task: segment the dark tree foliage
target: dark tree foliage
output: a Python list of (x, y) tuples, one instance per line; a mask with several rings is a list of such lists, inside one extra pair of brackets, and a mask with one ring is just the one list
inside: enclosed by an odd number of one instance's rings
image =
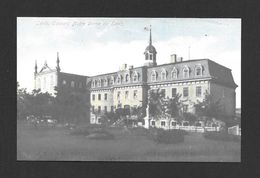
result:
[(211, 95), (206, 91), (205, 96), (205, 97), (202, 102), (198, 101), (198, 103), (194, 105), (194, 106), (196, 110), (196, 114), (201, 117), (201, 116), (205, 116), (208, 119), (216, 118), (217, 119), (221, 119), (222, 107), (220, 103), (220, 99), (216, 101), (213, 100), (213, 96)]
[(56, 91), (56, 96), (54, 102), (54, 112), (55, 118), (61, 122), (76, 123), (87, 120), (87, 116), (89, 112), (88, 96), (86, 93), (82, 92), (74, 92), (68, 88), (64, 88), (60, 89), (56, 87), (55, 89)]
[(149, 112), (150, 116), (154, 117), (155, 118), (159, 118), (163, 113), (163, 109), (164, 111), (163, 104), (164, 94), (159, 88), (156, 90), (149, 90), (148, 99), (149, 108)]
[(39, 90), (33, 90), (32, 93), (29, 93), (24, 89), (19, 88), (19, 84), (17, 84), (17, 118), (20, 119), (26, 119), (27, 116), (33, 116), (39, 119), (44, 119), (49, 118), (46, 116), (52, 116), (53, 109), (54, 97), (52, 96), (48, 93), (43, 93)]

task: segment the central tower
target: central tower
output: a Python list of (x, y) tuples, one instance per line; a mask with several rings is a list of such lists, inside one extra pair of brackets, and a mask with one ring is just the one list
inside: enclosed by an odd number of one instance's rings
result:
[(155, 66), (157, 65), (156, 60), (156, 55), (157, 53), (155, 48), (152, 44), (152, 37), (151, 28), (151, 24), (150, 27), (150, 33), (149, 44), (146, 48), (144, 53), (145, 57), (145, 64), (143, 65), (148, 66)]

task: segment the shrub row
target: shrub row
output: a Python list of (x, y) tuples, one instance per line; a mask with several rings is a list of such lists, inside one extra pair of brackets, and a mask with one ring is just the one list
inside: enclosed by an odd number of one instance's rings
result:
[(209, 139), (215, 140), (228, 141), (233, 141), (237, 142), (241, 141), (241, 136), (233, 135), (229, 134), (225, 132), (218, 132), (214, 131), (212, 132), (205, 132), (204, 134), (204, 138)]
[(187, 133), (186, 131), (182, 130), (167, 130), (152, 128), (153, 129), (149, 130), (153, 140), (157, 143), (171, 144), (183, 142), (184, 141), (184, 137)]

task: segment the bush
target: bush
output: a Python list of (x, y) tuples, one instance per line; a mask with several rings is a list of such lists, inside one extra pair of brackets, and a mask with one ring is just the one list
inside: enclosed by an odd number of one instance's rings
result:
[(225, 132), (219, 132), (213, 131), (211, 132), (205, 132), (204, 134), (204, 138), (209, 139), (215, 140), (228, 141), (233, 141), (237, 142), (241, 141), (241, 136), (240, 136), (229, 134)]
[(186, 131), (182, 130), (165, 130), (167, 131), (160, 129), (158, 129), (155, 133), (151, 133), (153, 134), (153, 140), (158, 143), (170, 144), (179, 143), (184, 141), (184, 135), (186, 135)]
[(146, 135), (150, 132), (146, 129), (141, 127), (133, 127), (135, 128), (131, 128), (132, 133), (134, 133), (135, 135), (144, 136), (142, 135)]
[(90, 133), (87, 128), (75, 128), (77, 129), (73, 129), (70, 133), (72, 135), (82, 135), (86, 136), (90, 134)]
[(109, 132), (105, 130), (97, 130), (95, 131), (94, 131), (87, 136), (87, 138), (92, 139), (105, 140), (110, 139), (114, 139), (114, 135)]
[(82, 135), (86, 136), (90, 134), (92, 132), (96, 132), (94, 131), (101, 130), (102, 128), (102, 126), (97, 124), (92, 124), (94, 125), (88, 125), (80, 126), (73, 128), (71, 132), (69, 133), (72, 135)]

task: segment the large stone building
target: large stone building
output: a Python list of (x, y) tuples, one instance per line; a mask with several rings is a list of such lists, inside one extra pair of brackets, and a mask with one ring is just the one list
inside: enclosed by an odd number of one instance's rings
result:
[(35, 84), (36, 88), (42, 88), (44, 92), (46, 90), (47, 82), (49, 82), (50, 91), (53, 91), (53, 86), (60, 85), (68, 85), (89, 90), (91, 110), (90, 119), (90, 123), (100, 123), (96, 113), (108, 112), (120, 107), (136, 107), (141, 106), (146, 107), (147, 103), (148, 91), (151, 89), (155, 89), (159, 88), (164, 91), (166, 97), (174, 97), (177, 93), (181, 93), (181, 101), (184, 103), (183, 112), (194, 112), (194, 105), (198, 100), (202, 101), (206, 91), (213, 96), (214, 100), (220, 99), (221, 103), (223, 106), (223, 114), (231, 116), (235, 114), (236, 96), (235, 90), (237, 86), (235, 83), (230, 69), (214, 62), (214, 61), (207, 59), (197, 59), (184, 61), (175, 54), (171, 55), (171, 60), (168, 64), (157, 65), (156, 50), (152, 43), (151, 29), (149, 43), (144, 52), (144, 65), (139, 67), (128, 66), (124, 64), (119, 71), (88, 77), (71, 74), (61, 73), (59, 67), (59, 60), (57, 57), (57, 65), (56, 69), (52, 70), (45, 64), (42, 70), (38, 74), (36, 68), (35, 79)]
[(64, 88), (64, 87), (68, 88), (72, 91), (77, 92), (86, 92), (87, 86), (86, 87), (87, 76), (85, 76), (73, 74), (61, 72), (60, 66), (59, 65), (60, 61), (59, 59), (59, 55), (57, 52), (57, 58), (56, 62), (57, 64), (55, 68), (50, 68), (47, 63), (46, 60), (44, 66), (42, 67), (40, 71), (38, 71), (38, 67), (36, 62), (35, 64), (34, 81), (34, 88), (37, 89), (41, 89), (42, 92), (47, 92), (53, 95), (55, 94), (55, 87), (57, 87)]

